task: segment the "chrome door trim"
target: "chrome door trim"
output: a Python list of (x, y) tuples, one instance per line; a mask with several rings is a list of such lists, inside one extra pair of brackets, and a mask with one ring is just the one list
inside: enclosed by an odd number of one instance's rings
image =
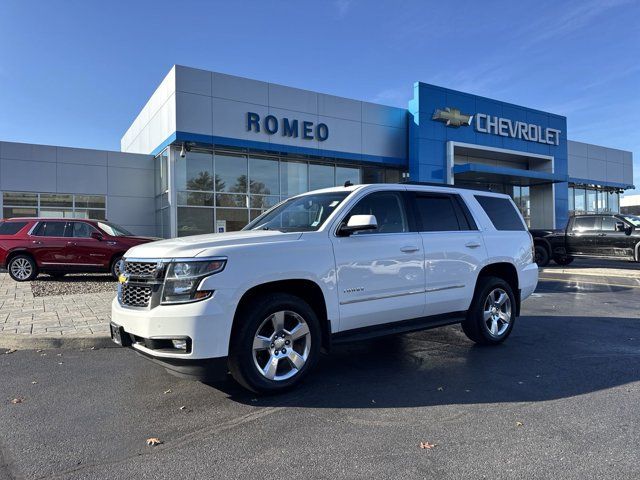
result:
[(379, 295), (347, 300), (341, 301), (339, 305), (343, 305), (357, 303), (368, 301), (378, 300), (391, 298), (412, 295), (425, 293), (423, 288), (418, 290), (413, 290), (404, 292)]
[(455, 285), (440, 287), (429, 288), (425, 289), (425, 292), (428, 293), (436, 292), (445, 290), (463, 288), (466, 286), (463, 284), (457, 284), (459, 285)]

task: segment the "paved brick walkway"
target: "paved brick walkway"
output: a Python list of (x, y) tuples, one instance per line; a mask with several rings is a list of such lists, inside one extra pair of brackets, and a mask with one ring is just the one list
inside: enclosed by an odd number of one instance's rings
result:
[(0, 273), (0, 335), (22, 335), (35, 337), (80, 336), (109, 336), (109, 326), (111, 302), (114, 297), (114, 292), (106, 292), (68, 295), (33, 297), (30, 282), (20, 283), (14, 281), (5, 273)]

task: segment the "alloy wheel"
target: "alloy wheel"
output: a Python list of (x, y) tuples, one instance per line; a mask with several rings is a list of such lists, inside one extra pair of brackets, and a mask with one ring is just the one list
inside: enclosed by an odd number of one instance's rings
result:
[(11, 262), (10, 270), (14, 277), (20, 280), (25, 280), (29, 278), (32, 274), (33, 270), (31, 263), (25, 258), (19, 258)]
[(276, 381), (282, 381), (292, 378), (302, 370), (309, 356), (311, 344), (311, 335), (309, 327), (303, 317), (293, 311), (283, 310), (274, 313), (265, 318), (256, 332), (253, 343), (253, 354), (254, 364), (260, 374), (269, 380)]
[(501, 288), (495, 288), (490, 292), (485, 301), (483, 311), (483, 319), (490, 334), (494, 337), (500, 337), (507, 331), (512, 317), (512, 309), (511, 300), (506, 291)]

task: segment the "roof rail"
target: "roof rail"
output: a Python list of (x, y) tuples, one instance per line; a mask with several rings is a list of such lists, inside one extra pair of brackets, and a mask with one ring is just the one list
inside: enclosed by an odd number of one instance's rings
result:
[[(413, 181), (410, 180), (406, 181), (401, 181), (397, 183), (405, 185), (428, 186), (451, 188), (470, 190), (478, 191), (482, 191), (484, 190), (478, 187), (460, 185), (453, 185), (444, 183), (432, 182), (425, 182)], [(496, 193), (495, 191), (490, 193)]]

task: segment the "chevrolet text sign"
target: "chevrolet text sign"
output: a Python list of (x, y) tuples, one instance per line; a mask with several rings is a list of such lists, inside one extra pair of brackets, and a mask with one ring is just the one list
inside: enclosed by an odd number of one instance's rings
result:
[(478, 132), (498, 135), (551, 145), (559, 145), (559, 142), (561, 130), (550, 128), (544, 128), (538, 125), (522, 122), (480, 113), (475, 114), (475, 130)]
[(491, 134), (545, 144), (552, 145), (559, 145), (561, 130), (550, 128), (543, 128), (542, 126), (481, 113), (473, 115), (462, 113), (459, 109), (447, 107), (443, 109), (436, 109), (431, 119), (443, 122), (448, 126), (457, 128), (457, 127), (470, 125), (475, 117), (475, 128), (476, 132)]

